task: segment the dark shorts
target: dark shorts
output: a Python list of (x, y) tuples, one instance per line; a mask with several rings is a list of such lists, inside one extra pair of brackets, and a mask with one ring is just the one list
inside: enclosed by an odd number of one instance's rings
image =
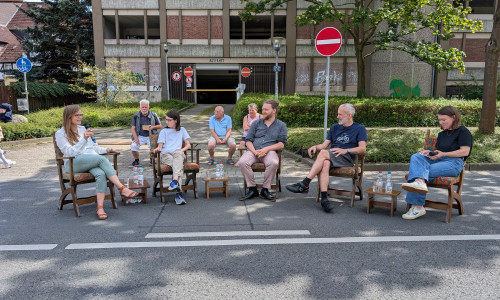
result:
[(241, 141), (245, 141), (246, 137), (242, 137)]
[(354, 162), (350, 154), (340, 155), (338, 157), (330, 151), (329, 150), (330, 156), (330, 162), (331, 168), (340, 167), (352, 167), (354, 164)]

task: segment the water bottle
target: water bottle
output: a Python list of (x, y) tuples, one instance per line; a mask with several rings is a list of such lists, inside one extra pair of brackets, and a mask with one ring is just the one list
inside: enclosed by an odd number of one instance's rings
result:
[(220, 177), (220, 166), (219, 162), (216, 162), (215, 175), (215, 176), (218, 180)]
[(144, 178), (143, 169), (142, 165), (139, 165), (138, 168), (138, 183), (139, 185), (143, 185), (144, 181)]
[(307, 151), (305, 146), (303, 146), (302, 149), (301, 154), (304, 159), (307, 155)]
[(387, 176), (386, 187), (385, 189), (386, 193), (392, 193), (392, 184), (391, 171), (388, 171)]
[(374, 191), (378, 192), (382, 191), (383, 187), (383, 175), (382, 171), (379, 171), (377, 177), (377, 179), (374, 186)]
[(224, 166), (223, 162), (220, 162), (219, 166), (220, 165), (219, 169), (220, 167), (220, 178), (223, 178), (224, 176)]
[(134, 184), (138, 184), (138, 166), (136, 165), (134, 165), (133, 170), (133, 180)]

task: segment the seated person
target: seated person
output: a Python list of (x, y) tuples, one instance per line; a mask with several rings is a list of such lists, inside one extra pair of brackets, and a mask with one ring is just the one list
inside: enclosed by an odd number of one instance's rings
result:
[[(312, 157), (312, 153), (320, 151), (309, 173), (303, 181), (295, 184), (286, 186), (289, 191), (296, 193), (307, 193), (309, 189), (309, 184), (314, 177), (319, 174), (319, 181), (321, 197), (321, 205), (326, 213), (333, 210), (333, 205), (328, 199), (329, 172), (331, 168), (342, 167), (352, 167), (354, 164), (354, 154), (361, 154), (366, 152), (367, 135), (366, 128), (362, 125), (353, 121), (353, 117), (355, 113), (355, 109), (352, 104), (346, 103), (339, 106), (338, 111), (338, 124), (333, 125), (330, 129), (327, 139), (321, 144), (315, 145), (308, 149), (309, 156)], [(331, 147), (328, 151), (327, 148), (331, 143)]]
[(12, 122), (12, 105), (7, 103), (3, 103), (1, 104), (0, 105), (0, 121), (5, 123)]
[(211, 134), (208, 140), (208, 149), (210, 157), (208, 165), (214, 165), (214, 160), (215, 148), (216, 144), (227, 144), (229, 148), (227, 164), (234, 165), (232, 157), (236, 149), (235, 139), (231, 137), (232, 123), (231, 117), (224, 114), (224, 108), (221, 106), (217, 106), (214, 111), (214, 115), (210, 117), (209, 122), (209, 127)]
[(424, 150), (418, 153), (412, 155), (409, 168), (408, 183), (402, 184), (402, 188), (408, 191), (406, 198), (406, 202), (412, 205), (408, 212), (404, 214), (401, 218), (411, 220), (421, 217), (426, 214), (424, 206), (427, 192), (428, 192), (427, 185), (428, 181), (440, 177), (458, 177), (462, 171), (465, 161), (469, 157), (472, 146), (472, 136), (469, 130), (465, 127), (461, 125), (461, 117), (457, 109), (452, 106), (445, 106), (438, 111), (438, 120), (442, 131), (438, 135), (437, 139), (436, 150), (432, 153), (428, 150)]
[[(12, 161), (5, 158), (5, 155), (6, 151), (5, 151), (0, 148), (0, 159), (3, 163), (4, 164), (4, 168), (11, 168), (12, 165), (16, 164), (16, 161)], [(2, 130), (2, 128), (0, 125), (0, 141), (4, 138)]]
[[(181, 122), (179, 113), (175, 110), (169, 110), (166, 115), (166, 128), (162, 129), (158, 138), (158, 146), (152, 151), (156, 152), (161, 151), (160, 158), (161, 164), (171, 166), (173, 173), (173, 179), (168, 188), (168, 190), (177, 191), (175, 198), (176, 204), (181, 205), (186, 204), (183, 195), (179, 181), (181, 180), (183, 174), (185, 155), (184, 151), (188, 150), (191, 146), (189, 141), (190, 137), (185, 128), (180, 126)], [(183, 141), (184, 143), (184, 147), (182, 147)]]
[(262, 117), (258, 112), (258, 108), (256, 104), (251, 102), (248, 106), (248, 114), (244, 117), (243, 122), (243, 130), (244, 130), (241, 142), (240, 143), (240, 148), (244, 148), (245, 146), (245, 139), (247, 135), (251, 125), (255, 120), (262, 118)]
[[(59, 148), (65, 157), (74, 156), (73, 163), (73, 171), (76, 173), (90, 173), (95, 177), (96, 185), (97, 207), (96, 211), (98, 219), (103, 220), (108, 217), (103, 208), (104, 201), (108, 178), (118, 188), (121, 196), (129, 198), (138, 196), (138, 193), (131, 190), (121, 183), (116, 174), (115, 170), (107, 158), (97, 154), (112, 153), (119, 153), (115, 150), (110, 148), (101, 148), (92, 138), (94, 134), (91, 129), (85, 129), (85, 127), (80, 125), (83, 117), (83, 115), (78, 105), (68, 105), (63, 112), (63, 126), (55, 134), (56, 143)], [(65, 160), (65, 166), (66, 172), (69, 172), (69, 160)]]
[(260, 195), (256, 186), (253, 169), (251, 167), (254, 162), (261, 162), (265, 164), (264, 180), (260, 196), (271, 201), (275, 201), (275, 197), (270, 194), (269, 190), (279, 165), (279, 158), (276, 150), (283, 149), (287, 139), (287, 131), (286, 124), (276, 118), (276, 112), (279, 104), (274, 100), (268, 100), (263, 103), (262, 110), (262, 118), (253, 123), (249, 130), (246, 140), (247, 151), (242, 156), (239, 161), (241, 171), (249, 189), (246, 195), (239, 199), (242, 201), (247, 200)]
[(139, 150), (142, 145), (148, 145), (148, 149), (150, 149), (150, 143), (149, 134), (158, 134), (158, 129), (163, 128), (157, 114), (149, 110), (149, 101), (145, 99), (140, 101), (140, 111), (134, 115), (131, 125), (132, 137), (131, 151), (134, 158), (134, 160), (131, 165), (132, 166), (139, 165)]

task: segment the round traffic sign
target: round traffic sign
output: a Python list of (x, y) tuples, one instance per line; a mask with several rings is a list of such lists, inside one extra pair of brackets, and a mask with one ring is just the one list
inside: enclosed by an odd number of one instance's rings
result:
[(193, 69), (190, 67), (186, 67), (184, 70), (184, 75), (188, 77), (193, 76)]
[(247, 67), (245, 67), (241, 69), (241, 75), (246, 78), (247, 76), (248, 78), (251, 74), (251, 70)]
[(186, 77), (185, 82), (186, 80), (187, 85), (188, 84), (192, 83), (192, 77)]
[(19, 71), (25, 73), (29, 72), (31, 70), (32, 66), (31, 61), (26, 58), (19, 58), (16, 62), (16, 66)]
[(171, 75), (173, 81), (180, 81), (180, 80), (182, 76), (180, 72), (175, 71), (175, 72), (172, 73), (172, 77)]
[(336, 53), (340, 49), (342, 41), (342, 37), (340, 33), (336, 28), (332, 27), (326, 27), (319, 32), (316, 37), (315, 44), (316, 49), (321, 55), (326, 56), (330, 56)]

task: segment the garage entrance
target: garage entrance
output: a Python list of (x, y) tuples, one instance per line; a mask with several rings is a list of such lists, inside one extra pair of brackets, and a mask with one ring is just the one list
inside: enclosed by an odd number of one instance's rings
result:
[[(208, 89), (213, 90), (236, 89), (239, 83), (239, 65), (225, 65), (203, 64), (196, 64), (196, 89)], [(197, 91), (197, 103), (204, 104), (236, 104), (236, 91)]]

